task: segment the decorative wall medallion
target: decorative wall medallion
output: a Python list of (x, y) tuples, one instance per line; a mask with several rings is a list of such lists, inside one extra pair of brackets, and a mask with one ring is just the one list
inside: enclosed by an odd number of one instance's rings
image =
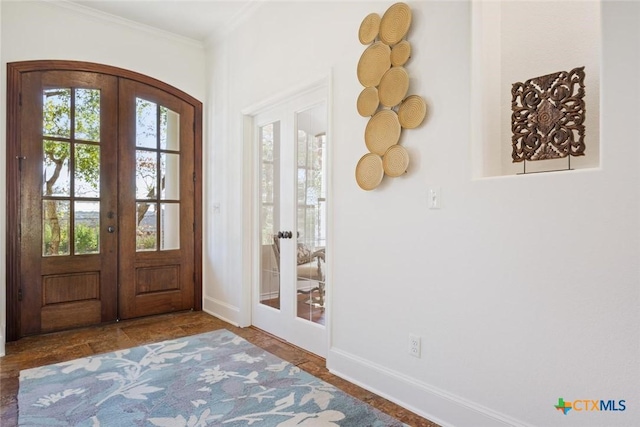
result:
[(381, 19), (380, 28), (380, 41), (389, 45), (393, 45), (401, 41), (406, 35), (410, 27), (412, 19), (412, 13), (410, 7), (404, 3), (396, 3), (388, 8)]
[(392, 48), (391, 53), (391, 64), (394, 66), (401, 66), (405, 64), (411, 56), (411, 45), (407, 40), (403, 40), (397, 44)]
[(380, 103), (384, 106), (389, 107), (393, 107), (402, 102), (409, 88), (409, 76), (405, 68), (400, 66), (390, 68), (381, 78), (378, 88)]
[(359, 39), (362, 44), (369, 44), (375, 40), (379, 33), (379, 30), (381, 19), (379, 15), (375, 13), (371, 13), (365, 17), (361, 24), (359, 31)]
[(365, 143), (369, 151), (380, 156), (384, 155), (387, 149), (393, 145), (398, 143), (401, 132), (401, 126), (396, 113), (392, 110), (383, 109), (377, 112), (368, 122), (365, 129)]
[(405, 38), (410, 28), (412, 17), (411, 8), (405, 3), (396, 3), (389, 7), (382, 17), (374, 13), (367, 15), (362, 22), (359, 29), (359, 41), (367, 46), (358, 63), (356, 76), (364, 88), (358, 97), (357, 108), (359, 115), (370, 118), (365, 129), (365, 144), (369, 152), (362, 157), (356, 167), (356, 181), (363, 190), (372, 190), (379, 185), (384, 175), (395, 177), (405, 174), (409, 163), (409, 156), (406, 149), (398, 145), (402, 130), (418, 127), (424, 120), (426, 112), (426, 103), (419, 95), (407, 95), (409, 84), (409, 75), (404, 66), (411, 57), (411, 45)]
[(512, 84), (512, 162), (532, 161), (584, 155), (585, 117), (585, 77), (584, 66), (568, 71), (558, 72)]
[(426, 115), (426, 104), (423, 98), (417, 95), (411, 95), (404, 100), (400, 105), (398, 109), (398, 117), (402, 128), (409, 129), (418, 127), (424, 119)]
[(378, 155), (373, 153), (366, 153), (359, 161), (356, 167), (356, 181), (361, 188), (365, 190), (371, 190), (377, 187), (380, 183), (384, 175), (383, 164), (382, 158)]
[(357, 73), (360, 83), (365, 87), (371, 87), (376, 86), (379, 84), (382, 77), (391, 66), (390, 54), (391, 50), (389, 46), (381, 42), (376, 42), (369, 46), (362, 54), (357, 67)]
[(376, 87), (365, 87), (360, 94), (357, 100), (357, 109), (359, 114), (364, 117), (369, 117), (374, 115), (377, 110), (380, 103), (379, 99), (378, 90)]
[(385, 174), (391, 177), (398, 177), (405, 173), (408, 167), (409, 161), (409, 157), (405, 148), (398, 144), (397, 144), (390, 147), (385, 153), (383, 157), (383, 167)]

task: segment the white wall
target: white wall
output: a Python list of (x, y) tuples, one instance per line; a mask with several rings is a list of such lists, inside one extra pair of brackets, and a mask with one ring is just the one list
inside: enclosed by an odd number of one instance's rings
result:
[[(408, 66), (412, 92), (426, 98), (429, 114), (422, 128), (403, 132), (402, 143), (412, 156), (408, 175), (384, 181), (376, 191), (364, 192), (355, 184), (354, 167), (366, 150), (363, 137), (366, 120), (357, 114), (355, 103), (360, 90), (355, 67), (364, 48), (356, 38), (360, 22), (369, 12), (383, 13), (389, 3), (360, 2), (269, 2), (212, 49), (209, 59), (211, 114), (213, 145), (208, 157), (207, 193), (220, 212), (206, 214), (208, 228), (206, 271), (214, 272), (205, 287), (205, 308), (239, 324), (247, 324), (250, 260), (247, 255), (248, 227), (250, 174), (243, 145), (242, 109), (324, 75), (330, 68), (333, 80), (333, 181), (332, 242), (333, 276), (330, 286), (331, 346), (327, 364), (332, 370), (446, 425), (482, 427), (512, 425), (621, 426), (640, 425), (639, 410), (629, 403), (625, 412), (571, 413), (566, 417), (552, 407), (560, 397), (567, 399), (624, 399), (632, 403), (638, 399), (639, 359), (640, 206), (638, 98), (640, 4), (628, 2), (606, 2), (603, 7), (602, 112), (601, 167), (578, 171), (473, 180), (471, 152), (471, 5), (466, 2), (411, 2), (413, 22), (409, 37), (413, 50)], [(428, 186), (442, 187), (442, 210), (427, 210), (426, 195)], [(409, 332), (422, 336), (422, 359), (407, 354)]]
[[(6, 137), (5, 127), (6, 83), (6, 62), (42, 59), (58, 59), (88, 61), (124, 68), (154, 77), (178, 88), (201, 100), (206, 97), (205, 60), (205, 50), (201, 43), (112, 19), (107, 19), (103, 16), (83, 13), (82, 9), (46, 2), (1, 2), (1, 47), (0, 66), (2, 94), (0, 101), (0, 176), (5, 177)], [(0, 247), (3, 254), (0, 258), (0, 300), (0, 321), (4, 324), (6, 312), (4, 301), (6, 277), (5, 262), (6, 234), (4, 230), (6, 222), (6, 209), (1, 209), (0, 214)], [(5, 184), (0, 187), (0, 205), (6, 206)], [(0, 344), (2, 351), (5, 341), (1, 339)]]

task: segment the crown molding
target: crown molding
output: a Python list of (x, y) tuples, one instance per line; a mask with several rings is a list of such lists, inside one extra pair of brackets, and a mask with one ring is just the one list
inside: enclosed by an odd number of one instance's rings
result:
[(76, 12), (83, 15), (92, 17), (101, 21), (107, 22), (140, 31), (170, 40), (186, 44), (194, 47), (201, 48), (205, 48), (205, 43), (202, 41), (183, 36), (172, 32), (121, 17), (86, 6), (66, 0), (40, 0), (44, 3)]
[(228, 22), (228, 23), (220, 28), (212, 30), (206, 38), (204, 43), (205, 47), (210, 47), (223, 38), (228, 35), (255, 13), (258, 9), (271, 0), (249, 0)]

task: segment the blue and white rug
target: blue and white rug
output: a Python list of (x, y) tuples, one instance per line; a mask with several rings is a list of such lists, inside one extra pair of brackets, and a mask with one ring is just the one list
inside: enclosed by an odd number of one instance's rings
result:
[(404, 426), (404, 424), (254, 345), (226, 330), (212, 332), (21, 371), (18, 401), (20, 426), (161, 426), (165, 427), (230, 426)]

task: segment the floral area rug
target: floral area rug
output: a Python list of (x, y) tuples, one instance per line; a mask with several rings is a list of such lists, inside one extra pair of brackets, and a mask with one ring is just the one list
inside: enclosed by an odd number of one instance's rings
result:
[(166, 427), (235, 426), (403, 426), (400, 422), (254, 345), (226, 330), (221, 330), (21, 371), (18, 401), (20, 426), (162, 426)]

